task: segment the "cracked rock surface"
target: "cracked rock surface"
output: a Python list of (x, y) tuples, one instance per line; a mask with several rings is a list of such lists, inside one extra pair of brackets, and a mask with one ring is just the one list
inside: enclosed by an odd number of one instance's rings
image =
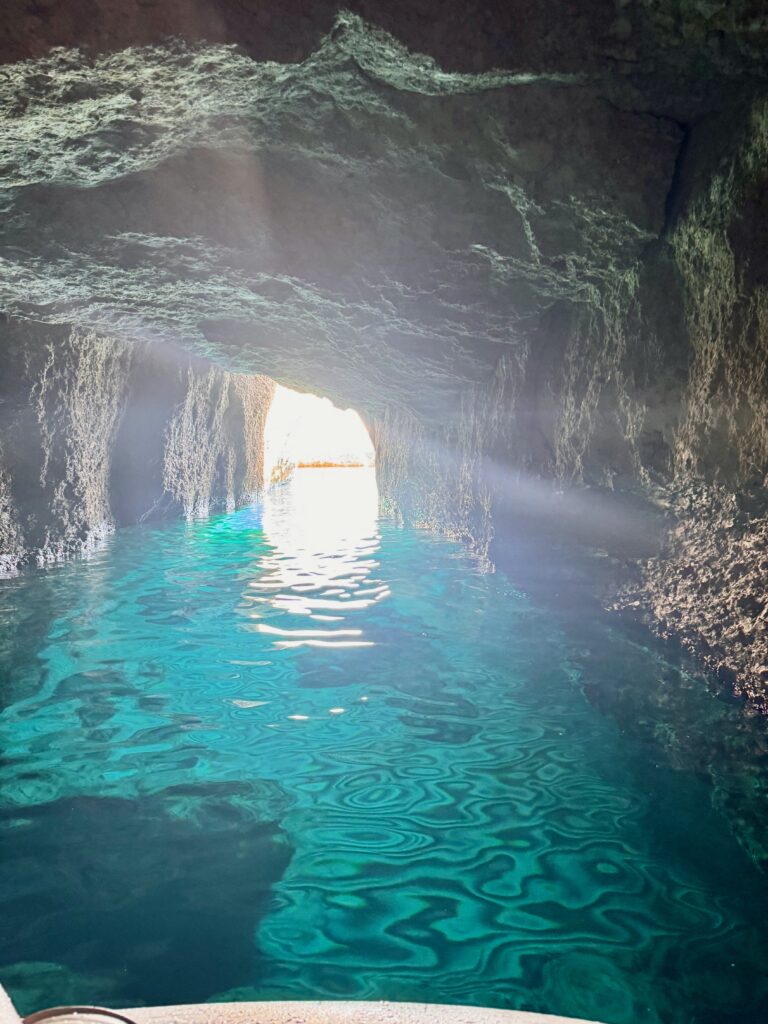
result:
[[(184, 352), (202, 376), (184, 397), (170, 386), (163, 438), (176, 436), (168, 425), (188, 401), (187, 429), (199, 440), (218, 430), (221, 393), (206, 374), (228, 374), (228, 400), (257, 420), (265, 396), (236, 397), (251, 373), (321, 393), (360, 410), (374, 430), (385, 497), (400, 514), (461, 537), (487, 562), (497, 515), (515, 516), (533, 491), (557, 519), (557, 491), (584, 488), (608, 508), (617, 496), (645, 504), (667, 528), (662, 554), (610, 540), (599, 516), (584, 542), (617, 558), (623, 595), (605, 598), (634, 608), (724, 666), (755, 700), (768, 691), (761, 571), (768, 467), (768, 170), (768, 14), (751, 0), (549, 3), (446, 0), (437, 19), (429, 1), (336, 3), (120, 0), (9, 1), (0, 15), (0, 304), (12, 339), (0, 358), (8, 396), (30, 387), (17, 339), (93, 337), (113, 355), (96, 366), (106, 434), (117, 428), (131, 348)], [(5, 556), (24, 547), (34, 516), (10, 442), (23, 413), (7, 398), (0, 441), (0, 528)], [(173, 507), (205, 502), (212, 485), (186, 482), (178, 493), (166, 482), (161, 490)], [(49, 507), (51, 537), (66, 535), (69, 510)], [(738, 531), (722, 509), (740, 507)], [(218, 471), (218, 497), (234, 493)], [(109, 486), (103, 508), (120, 503)]]

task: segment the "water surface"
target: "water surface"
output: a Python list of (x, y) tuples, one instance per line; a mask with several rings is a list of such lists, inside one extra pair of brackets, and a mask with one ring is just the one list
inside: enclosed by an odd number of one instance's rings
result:
[[(457, 545), (377, 519), (375, 484), (367, 470), (306, 471), (257, 506), (203, 522), (125, 529), (94, 557), (1, 582), (2, 666), (0, 865), (0, 977), (25, 1011), (62, 1001), (98, 1001), (115, 1005), (251, 998), (413, 999), (523, 1008), (601, 1019), (609, 1024), (751, 1024), (768, 1019), (768, 885), (733, 834), (733, 822), (713, 806), (711, 774), (657, 755), (632, 724), (597, 709), (588, 669), (602, 660), (594, 636), (582, 662), (564, 619), (530, 600), (505, 574), (480, 575)], [(668, 673), (665, 692), (680, 684), (659, 648), (614, 636), (610, 656), (620, 653), (640, 681)], [(741, 783), (753, 785), (753, 765), (745, 765)], [(616, 693), (632, 687), (633, 678), (617, 678)]]

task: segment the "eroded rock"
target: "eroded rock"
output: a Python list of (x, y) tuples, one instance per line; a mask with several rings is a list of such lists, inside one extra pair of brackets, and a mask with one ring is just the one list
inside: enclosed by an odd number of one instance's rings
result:
[(275, 384), (263, 377), (231, 374), (174, 351), (75, 330), (6, 325), (4, 332), (1, 416), (4, 441), (0, 474), (0, 542), (3, 569), (7, 572), (30, 560), (45, 563), (95, 548), (117, 526), (173, 512), (196, 516), (218, 507), (233, 507), (253, 498), (263, 485), (263, 429)]
[[(765, 222), (767, 22), (751, 3), (601, 3), (446, 3), (436, 26), (427, 3), (284, 4), (112, 3), (41, 5), (11, 2), (0, 78), (3, 308), (16, 322), (45, 323), (63, 339), (71, 326), (110, 340), (99, 432), (114, 452), (93, 457), (96, 479), (110, 462), (108, 502), (113, 519), (136, 520), (148, 509), (203, 510), (212, 494), (232, 504), (258, 473), (236, 454), (242, 436), (258, 437), (262, 402), (251, 394), (248, 374), (263, 374), (360, 408), (377, 439), (379, 475), (387, 501), (403, 516), (461, 537), (487, 564), (496, 518), (525, 503), (556, 518), (559, 490), (587, 487), (598, 505), (631, 499), (666, 517), (670, 530), (663, 567), (654, 547), (618, 539), (615, 510), (576, 530), (634, 570), (633, 603), (692, 644), (727, 652), (744, 689), (755, 696), (762, 686), (759, 576), (744, 566), (762, 549), (763, 490), (768, 469)], [(130, 383), (148, 343), (213, 363), (167, 385), (173, 400), (150, 431), (131, 410)], [(40, 472), (39, 454), (30, 453), (28, 470), (9, 464), (14, 433), (3, 439), (0, 521), (8, 550), (54, 547), (57, 542), (31, 543), (22, 482)], [(70, 539), (107, 515), (97, 487), (60, 532)], [(146, 499), (131, 462), (129, 423), (152, 455)], [(750, 494), (750, 521), (729, 535), (723, 510)], [(236, 406), (236, 441), (221, 439)], [(727, 532), (718, 548), (707, 539), (708, 527)], [(695, 508), (682, 505), (680, 495), (696, 492)]]

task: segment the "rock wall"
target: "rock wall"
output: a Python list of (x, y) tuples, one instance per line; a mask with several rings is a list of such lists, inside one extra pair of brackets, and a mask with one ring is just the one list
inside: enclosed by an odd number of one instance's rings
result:
[(223, 502), (228, 511), (244, 501), (253, 499), (263, 488), (264, 460), (264, 426), (274, 385), (268, 378), (231, 374), (212, 367), (203, 371), (190, 365), (183, 376), (184, 398), (169, 420), (163, 452), (163, 492), (171, 496), (182, 508), (187, 517), (207, 515), (216, 504)]
[(607, 608), (635, 613), (660, 634), (676, 637), (758, 706), (768, 705), (768, 531), (768, 103), (760, 97), (739, 118), (706, 120), (690, 134), (666, 229), (625, 272), (583, 290), (579, 297), (555, 302), (535, 327), (529, 346), (497, 366), (496, 386), (467, 388), (457, 411), (439, 431), (395, 409), (376, 424), (381, 485), (389, 506), (409, 521), (427, 525), (466, 541), (484, 566), (493, 565), (493, 532), (504, 527), (548, 536), (566, 549), (576, 543), (608, 555), (612, 572), (596, 574), (595, 594)]
[[(380, 483), (387, 503), (400, 517), (459, 537), (489, 567), (499, 526), (539, 531), (610, 555), (615, 581), (600, 580), (605, 604), (632, 609), (728, 669), (755, 699), (765, 692), (763, 596), (759, 593), (768, 465), (766, 97), (768, 93), (768, 19), (751, 0), (656, 2), (446, 0), (436, 21), (430, 0), (302, 3), (72, 0), (53, 5), (16, 0), (5, 6), (0, 89), (3, 309), (20, 320), (136, 340), (136, 355), (112, 349), (94, 369), (111, 410), (99, 427), (107, 448), (82, 451), (70, 406), (79, 393), (76, 375), (60, 410), (57, 387), (36, 385), (28, 435), (3, 436), (0, 519), (10, 549), (63, 551), (115, 523), (175, 509), (194, 515), (251, 489), (260, 472), (240, 456), (241, 435), (260, 433), (259, 400), (243, 393), (254, 373), (314, 390), (360, 410), (376, 432)], [(161, 350), (207, 359), (178, 375), (174, 356), (158, 377), (143, 361), (148, 338)], [(38, 503), (43, 524), (59, 487), (65, 504), (50, 537), (27, 511)], [(35, 408), (44, 394), (52, 424), (73, 423), (45, 442)], [(58, 476), (37, 483), (44, 445), (53, 446)]]
[(408, 524), (438, 531), (465, 544), (483, 569), (493, 570), (490, 550), (494, 529), (494, 504), (498, 504), (500, 488), (494, 472), (493, 453), (500, 445), (505, 447), (513, 427), (513, 418), (523, 374), (521, 364), (510, 356), (499, 360), (493, 379), (488, 385), (469, 387), (461, 397), (457, 415), (446, 419), (438, 428), (421, 420), (405, 409), (390, 407), (373, 424), (372, 434), (376, 451), (377, 477), (383, 510)]
[(100, 544), (115, 526), (171, 513), (195, 516), (219, 507), (231, 508), (256, 496), (263, 484), (263, 428), (274, 386), (268, 378), (232, 374), (158, 345), (137, 344), (87, 331), (4, 323), (3, 336), (0, 415), (0, 546), (2, 571), (8, 572), (28, 561), (43, 563), (85, 551)]
[[(673, 523), (662, 554), (641, 565), (637, 582), (623, 587), (615, 606), (646, 610), (650, 623), (662, 633), (675, 635), (761, 707), (768, 703), (768, 598), (765, 584), (768, 567), (768, 168), (768, 101), (760, 100), (737, 130), (719, 123), (714, 138), (690, 161), (691, 187), (685, 211), (669, 240), (681, 281), (690, 354), (673, 428), (660, 433), (670, 461), (665, 497)], [(723, 141), (732, 143), (731, 153), (723, 157)], [(717, 159), (710, 176), (700, 173), (713, 165)]]

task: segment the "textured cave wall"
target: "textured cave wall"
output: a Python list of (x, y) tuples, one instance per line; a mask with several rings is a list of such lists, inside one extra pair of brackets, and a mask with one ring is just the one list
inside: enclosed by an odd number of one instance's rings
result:
[[(763, 577), (766, 511), (766, 122), (768, 15), (751, 0), (701, 2), (445, 2), (437, 22), (429, 2), (291, 3), (73, 0), (53, 5), (14, 0), (3, 8), (0, 162), (3, 170), (2, 307), (16, 318), (81, 329), (185, 351), (236, 374), (264, 373), (361, 409), (376, 437), (379, 481), (388, 506), (403, 519), (437, 528), (466, 542), (486, 567), (494, 560), (494, 530), (533, 529), (609, 553), (617, 571), (604, 602), (644, 613), (655, 628), (678, 635), (755, 697), (768, 692)], [(205, 509), (213, 472), (217, 494), (237, 494), (237, 467), (215, 439), (234, 400), (211, 370), (173, 383), (173, 419), (157, 412), (157, 429), (128, 402), (117, 422), (109, 496), (131, 522), (152, 508)], [(14, 471), (0, 474), (0, 524), (9, 538), (25, 527), (14, 511)], [(152, 485), (121, 436), (133, 432), (152, 453)], [(135, 393), (152, 394), (156, 378), (131, 362)]]
[[(765, 40), (768, 18), (761, 0), (587, 0), (578, 4), (568, 0), (441, 0), (438, 17), (433, 0), (346, 0), (344, 8), (399, 38), (409, 51), (428, 54), (448, 71), (475, 73), (502, 68), (531, 72), (552, 71), (595, 74), (606, 70), (617, 84), (629, 83), (639, 96), (651, 92), (672, 110), (684, 102), (691, 110), (700, 106), (708, 85), (717, 90), (723, 78), (732, 81), (765, 74)], [(0, 59), (2, 63), (43, 56), (54, 46), (80, 46), (94, 53), (134, 45), (152, 45), (174, 36), (196, 42), (235, 43), (254, 59), (296, 63), (306, 59), (332, 29), (340, 6), (337, 0), (201, 0), (6, 0), (0, 12)]]
[(180, 353), (148, 344), (138, 345), (80, 330), (10, 323), (2, 324), (2, 372), (0, 376), (0, 545), (2, 570), (8, 572), (29, 561), (45, 563), (96, 547), (117, 526), (171, 513), (193, 516), (253, 499), (263, 485), (263, 429), (275, 384), (270, 379), (231, 374)]
[[(633, 110), (634, 94), (615, 103), (610, 81), (581, 76), (558, 47), (552, 50), (552, 67), (533, 71), (444, 72), (429, 56), (409, 53), (398, 41), (347, 13), (299, 64), (257, 61), (224, 46), (157, 45), (88, 58), (72, 51), (9, 67), (0, 91), (10, 130), (1, 145), (7, 179), (5, 302), (14, 313), (56, 323), (74, 319), (97, 331), (174, 342), (234, 370), (264, 371), (284, 383), (304, 385), (361, 410), (383, 435), (394, 432), (417, 456), (400, 482), (412, 481), (422, 495), (392, 495), (401, 509), (466, 539), (484, 558), (489, 534), (488, 488), (473, 482), (491, 437), (502, 459), (508, 456), (496, 421), (508, 416), (499, 392), (515, 394), (533, 342), (548, 336), (541, 324), (560, 308), (568, 325), (581, 318), (585, 349), (601, 295), (630, 276), (645, 247), (660, 233), (683, 130), (672, 117)], [(381, 478), (396, 480), (386, 469), (388, 446), (381, 446)], [(484, 536), (474, 539), (476, 513), (485, 517)]]
[[(302, 64), (259, 63), (225, 47), (156, 46), (104, 55), (86, 63), (78, 53), (61, 52), (32, 64), (8, 64), (0, 98), (9, 129), (0, 145), (8, 187), (5, 202), (5, 303), (16, 314), (53, 322), (73, 319), (95, 329), (176, 342), (233, 370), (265, 372), (287, 384), (305, 384), (375, 415), (394, 403), (435, 422), (456, 410), (468, 385), (488, 383), (501, 359), (527, 345), (541, 313), (623, 274), (664, 226), (665, 201), (682, 133), (674, 121), (617, 107), (597, 84), (557, 71), (535, 75), (499, 72), (452, 75), (347, 14)], [(614, 169), (614, 180), (606, 180), (603, 161)]]
[(768, 102), (760, 95), (737, 116), (707, 118), (689, 131), (664, 230), (626, 271), (571, 300), (554, 302), (533, 328), (528, 346), (518, 348), (513, 363), (498, 364), (495, 382), (465, 391), (459, 413), (445, 429), (434, 430), (389, 412), (378, 425), (380, 479), (396, 513), (464, 540), (486, 566), (493, 563), (493, 531), (512, 528), (570, 544), (578, 542), (611, 558), (612, 572), (601, 566), (595, 588), (606, 607), (639, 613), (660, 634), (676, 637), (760, 707), (768, 700), (768, 307)]
[[(376, 453), (377, 478), (383, 510), (402, 522), (438, 531), (465, 544), (482, 569), (492, 570), (491, 545), (494, 533), (494, 516), (502, 490), (493, 457), (494, 449), (508, 448), (513, 429), (513, 417), (523, 377), (521, 360), (507, 357), (499, 360), (494, 376), (487, 385), (468, 387), (461, 396), (457, 416), (447, 418), (438, 430), (405, 410), (391, 407), (373, 422), (372, 434)], [(514, 464), (507, 459), (504, 472), (509, 473)]]
[(645, 609), (658, 630), (679, 638), (763, 707), (768, 700), (768, 404), (768, 100), (760, 98), (737, 124), (715, 123), (693, 140), (686, 177), (685, 208), (670, 238), (671, 254), (681, 280), (689, 354), (676, 417), (666, 430), (659, 430), (668, 460), (665, 494), (673, 522), (663, 552), (643, 565), (636, 584), (625, 586), (616, 606)]

